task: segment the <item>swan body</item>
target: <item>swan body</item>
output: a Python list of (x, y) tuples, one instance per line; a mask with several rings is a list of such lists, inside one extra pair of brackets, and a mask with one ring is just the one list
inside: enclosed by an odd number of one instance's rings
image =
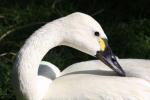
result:
[(119, 61), (123, 67), (126, 72), (127, 77), (119, 77), (109, 68), (98, 60), (87, 61), (74, 64), (68, 67), (64, 70), (62, 72), (60, 77), (54, 80), (50, 86), (49, 90), (44, 100), (95, 100), (149, 100), (150, 96), (150, 69), (149, 64), (150, 66), (150, 62), (149, 60), (135, 59), (120, 59)]
[[(134, 78), (124, 78), (116, 77), (98, 76), (86, 74), (77, 74), (73, 75), (69, 75), (64, 77), (60, 77), (60, 78), (55, 80), (51, 85), (48, 92), (47, 93), (45, 98), (44, 96), (44, 100), (149, 100), (150, 96), (150, 84), (146, 81), (142, 79)], [(80, 80), (79, 78), (80, 76)], [(109, 79), (109, 83), (108, 81)]]

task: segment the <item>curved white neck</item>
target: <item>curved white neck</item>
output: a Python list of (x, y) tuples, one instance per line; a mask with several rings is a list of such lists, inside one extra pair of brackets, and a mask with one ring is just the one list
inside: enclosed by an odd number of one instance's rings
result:
[(20, 89), (22, 94), (18, 94), (21, 95), (26, 99), (31, 100), (41, 100), (38, 93), (37, 83), (38, 69), (40, 63), (42, 59), (49, 50), (59, 45), (60, 45), (63, 40), (63, 37), (61, 33), (55, 33), (60, 31), (53, 25), (49, 23), (37, 31), (27, 40), (25, 44), (20, 51), (17, 57), (16, 63), (15, 64), (14, 71), (13, 71), (15, 75), (13, 76), (18, 80), (15, 85), (19, 85)]

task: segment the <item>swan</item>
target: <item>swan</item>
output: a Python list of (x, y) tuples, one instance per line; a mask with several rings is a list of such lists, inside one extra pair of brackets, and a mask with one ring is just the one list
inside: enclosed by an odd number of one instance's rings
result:
[[(112, 51), (107, 42), (107, 37), (104, 32), (99, 23), (93, 19), (93, 18), (86, 14), (78, 12), (76, 12), (64, 17), (58, 19), (48, 23), (36, 31), (27, 39), (25, 43), (17, 54), (15, 63), (14, 64), (12, 78), (15, 91), (18, 100), (41, 100), (45, 98), (47, 98), (46, 93), (48, 93), (50, 89), (49, 88), (53, 82), (51, 80), (59, 76), (59, 70), (53, 64), (49, 63), (41, 62), (42, 59), (47, 52), (51, 49), (55, 47), (60, 45), (64, 45), (72, 47), (88, 54), (96, 57), (99, 59), (109, 67), (114, 70), (117, 74), (121, 76), (125, 76), (125, 73), (120, 65), (116, 59), (116, 58)], [(51, 73), (56, 71), (56, 69), (58, 73), (48, 74), (44, 74), (38, 69), (42, 66), (48, 67), (49, 65), (54, 67), (50, 67), (50, 70), (46, 70)], [(53, 75), (53, 77), (49, 77), (51, 79), (49, 80), (45, 79), (51, 75)], [(47, 76), (47, 77), (43, 77), (43, 76)]]

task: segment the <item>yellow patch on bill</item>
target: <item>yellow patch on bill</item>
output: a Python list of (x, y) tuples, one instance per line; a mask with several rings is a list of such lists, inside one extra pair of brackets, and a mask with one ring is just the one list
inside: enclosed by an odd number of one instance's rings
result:
[(106, 47), (104, 40), (100, 37), (99, 38), (99, 42), (101, 49), (101, 51), (104, 51)]

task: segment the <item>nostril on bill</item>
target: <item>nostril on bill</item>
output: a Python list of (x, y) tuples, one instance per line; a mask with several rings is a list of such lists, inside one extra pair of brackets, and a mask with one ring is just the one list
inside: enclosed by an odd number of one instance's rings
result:
[(111, 60), (114, 62), (116, 62), (116, 58), (113, 56), (111, 56)]

